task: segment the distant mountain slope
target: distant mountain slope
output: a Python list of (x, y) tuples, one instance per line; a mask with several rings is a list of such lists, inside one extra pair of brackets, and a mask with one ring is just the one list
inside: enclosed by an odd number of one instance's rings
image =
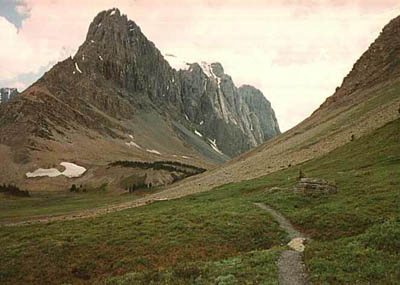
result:
[(0, 178), (12, 181), (21, 181), (25, 172), (48, 165), (58, 165), (61, 160), (70, 160), (91, 166), (108, 163), (114, 160), (126, 160), (130, 158), (137, 160), (189, 160), (194, 164), (207, 167), (224, 162), (258, 145), (279, 133), (279, 127), (270, 104), (259, 91), (255, 96), (259, 102), (257, 109), (247, 97), (252, 95), (242, 95), (235, 86), (230, 76), (225, 74), (221, 64), (192, 64), (185, 70), (176, 70), (172, 68), (152, 42), (148, 40), (137, 25), (115, 8), (98, 14), (90, 25), (85, 42), (80, 47), (75, 56), (58, 63), (33, 85), (0, 110), (0, 154), (7, 159), (9, 165), (0, 169)]
[(221, 167), (201, 175), (166, 191), (164, 195), (170, 197), (177, 197), (188, 194), (207, 190), (219, 185), (258, 177), (275, 171), (293, 166), (327, 153), (352, 140), (365, 136), (389, 122), (399, 118), (400, 94), (400, 16), (390, 22), (383, 30), (378, 38), (356, 63), (353, 69), (344, 80), (342, 86), (330, 97), (308, 118), (290, 130), (276, 137), (245, 154), (240, 155)]

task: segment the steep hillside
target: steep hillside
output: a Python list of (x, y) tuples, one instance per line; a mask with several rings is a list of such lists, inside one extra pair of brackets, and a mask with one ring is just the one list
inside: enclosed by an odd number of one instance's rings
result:
[[(390, 22), (383, 30), (377, 39), (358, 61), (339, 89), (317, 110), (309, 117), (295, 127), (281, 135), (276, 137), (247, 153), (233, 159), (223, 166), (164, 192), (166, 196), (174, 197), (207, 190), (218, 185), (258, 177), (282, 169), (287, 168), (327, 153), (349, 142), (352, 138), (356, 138), (366, 135), (387, 123), (399, 117), (400, 69), (398, 62), (400, 55), (400, 16)], [(366, 70), (360, 66), (369, 66)]]
[(323, 107), (333, 102), (339, 101), (343, 97), (348, 96), (359, 90), (363, 90), (370, 88), (386, 81), (393, 80), (400, 77), (400, 16), (399, 16), (386, 25), (378, 38), (371, 44), (369, 48), (354, 65), (350, 73), (345, 77), (341, 86), (337, 88), (336, 92), (330, 97), (326, 101), (323, 105)]
[[(152, 42), (148, 40), (137, 25), (115, 8), (98, 14), (90, 25), (85, 42), (80, 47), (75, 56), (58, 63), (40, 79), (0, 111), (0, 154), (8, 164), (0, 167), (0, 178), (2, 182), (24, 183), (27, 187), (37, 182), (24, 179), (24, 173), (40, 168), (56, 167), (61, 161), (70, 161), (85, 167), (90, 175), (78, 182), (86, 183), (95, 177), (96, 169), (116, 160), (138, 160), (143, 161), (176, 160), (210, 168), (252, 148), (279, 133), (279, 127), (269, 102), (260, 94), (256, 95), (261, 103), (256, 112), (250, 102), (240, 95), (231, 78), (225, 74), (221, 64), (201, 65), (193, 64), (186, 70), (176, 70), (172, 68)], [(53, 182), (43, 179), (35, 188)], [(270, 115), (263, 116), (264, 112)]]

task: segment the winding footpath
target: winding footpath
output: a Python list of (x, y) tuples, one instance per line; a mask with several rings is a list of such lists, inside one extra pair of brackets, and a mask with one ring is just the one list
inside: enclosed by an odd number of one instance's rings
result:
[(279, 272), (279, 284), (284, 285), (299, 285), (308, 284), (308, 281), (306, 269), (302, 259), (302, 253), (305, 247), (304, 242), (307, 238), (305, 235), (296, 230), (290, 222), (283, 216), (278, 212), (274, 210), (266, 205), (262, 203), (253, 203), (258, 207), (268, 212), (279, 224), (281, 228), (287, 232), (291, 240), (287, 245), (292, 249), (283, 251), (280, 257), (277, 264)]

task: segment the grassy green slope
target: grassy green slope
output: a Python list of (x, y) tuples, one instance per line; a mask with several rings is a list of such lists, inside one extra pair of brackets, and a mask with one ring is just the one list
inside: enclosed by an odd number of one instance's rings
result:
[[(400, 233), (400, 120), (398, 119), (375, 131), (372, 135), (363, 137), (338, 149), (321, 158), (313, 160), (297, 167), (276, 173), (264, 178), (267, 187), (278, 186), (288, 189), (265, 195), (259, 195), (260, 200), (280, 211), (285, 215), (298, 227), (311, 235), (314, 240), (306, 250), (305, 256), (311, 280), (316, 283), (346, 283), (395, 284), (400, 283), (400, 243), (398, 237)], [(335, 180), (340, 188), (337, 195), (314, 197), (304, 197), (293, 194), (291, 189), (295, 182), (299, 169), (303, 170), (307, 176)]]
[[(320, 158), (312, 160), (300, 165), (256, 179), (225, 185), (209, 193), (234, 193), (240, 191), (242, 199), (251, 202), (263, 202), (278, 210), (290, 219), (298, 229), (309, 234), (313, 240), (306, 246), (305, 259), (312, 284), (400, 284), (400, 207), (400, 120), (398, 119), (377, 130), (372, 134), (353, 141)], [(307, 176), (337, 181), (339, 188), (338, 194), (326, 196), (306, 197), (295, 194), (291, 191), (297, 182), (297, 178), (300, 168)], [(268, 191), (274, 187), (280, 187), (281, 190)], [(266, 263), (273, 266), (271, 257)]]
[[(400, 233), (400, 118), (388, 124), (369, 135), (348, 143), (324, 156), (307, 162), (260, 178), (222, 186), (208, 192), (172, 201), (166, 201), (90, 219), (31, 226), (1, 228), (0, 239), (2, 246), (0, 253), (0, 282), (97, 282), (101, 280), (109, 284), (147, 284), (152, 283), (189, 284), (210, 284), (277, 283), (277, 273), (275, 262), (287, 238), (268, 214), (254, 206), (252, 202), (263, 202), (278, 210), (290, 219), (295, 226), (310, 235), (313, 239), (306, 247), (305, 260), (312, 283), (319, 284), (355, 283), (366, 284), (400, 284), (400, 245), (398, 237)], [(305, 197), (294, 194), (292, 190), (300, 169), (309, 177), (323, 178), (337, 181), (340, 192), (330, 196)], [(273, 187), (281, 187), (278, 191), (267, 191)]]
[[(253, 250), (265, 250), (280, 245), (286, 235), (280, 231), (276, 223), (263, 211), (255, 207), (245, 198), (240, 198), (240, 188), (231, 191), (210, 192), (173, 201), (156, 203), (143, 207), (131, 209), (91, 219), (78, 220), (67, 222), (58, 222), (51, 224), (1, 228), (0, 237), (2, 248), (0, 252), (0, 281), (4, 283), (19, 283), (92, 282), (129, 272), (147, 272), (144, 277), (157, 279), (158, 271), (165, 272), (179, 264), (183, 271), (186, 263), (228, 259), (226, 267), (230, 266), (230, 257), (241, 255)], [(176, 273), (175, 282), (186, 282), (199, 277), (202, 271), (193, 271), (188, 273)], [(253, 262), (261, 253), (256, 253), (255, 257), (243, 256), (244, 262)], [(270, 253), (264, 253), (271, 259), (275, 258), (276, 249)], [(255, 273), (254, 278), (260, 278)]]
[(89, 209), (99, 208), (140, 198), (145, 193), (152, 193), (154, 189), (141, 193), (136, 193), (133, 195), (116, 195), (107, 191), (106, 185), (93, 189), (88, 189), (88, 193), (71, 193), (67, 190), (62, 192), (30, 192), (31, 197), (22, 199), (18, 197), (15, 197), (0, 193), (0, 223), (8, 223), (49, 216), (54, 216), (75, 213)]

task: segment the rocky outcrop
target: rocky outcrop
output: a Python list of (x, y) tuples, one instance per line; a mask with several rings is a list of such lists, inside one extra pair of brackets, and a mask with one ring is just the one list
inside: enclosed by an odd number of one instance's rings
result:
[(0, 88), (0, 104), (5, 104), (12, 98), (18, 94), (18, 90), (15, 88)]
[(375, 85), (400, 76), (400, 16), (399, 16), (386, 25), (379, 36), (370, 46), (367, 50), (354, 65), (351, 71), (344, 79), (342, 84), (331, 97), (328, 97), (322, 107), (339, 100), (343, 97), (348, 96), (358, 90), (370, 87)]
[(301, 178), (298, 184), (294, 187), (293, 191), (296, 193), (309, 196), (317, 196), (321, 194), (332, 194), (337, 193), (338, 189), (336, 183), (321, 179), (309, 178)]

